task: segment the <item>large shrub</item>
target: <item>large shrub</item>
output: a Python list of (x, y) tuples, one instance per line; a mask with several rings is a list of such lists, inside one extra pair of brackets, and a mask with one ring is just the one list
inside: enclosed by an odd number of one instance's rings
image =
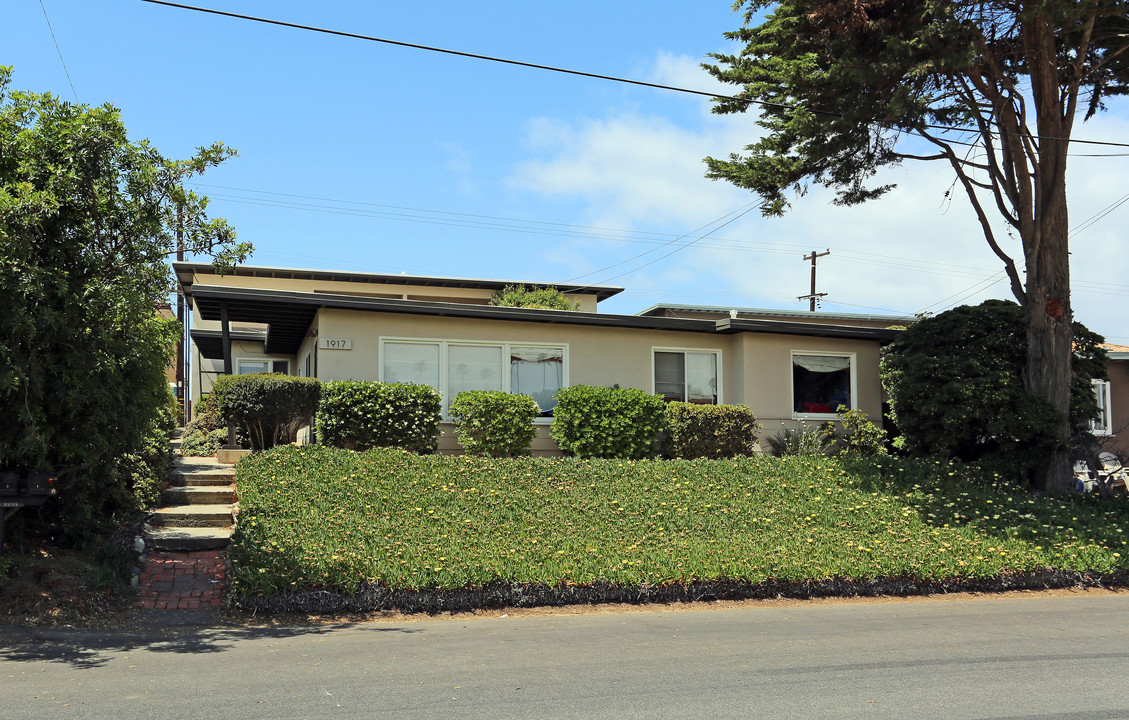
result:
[(523, 285), (508, 285), (492, 296), (489, 305), (498, 306), (548, 309), (572, 311), (579, 311), (579, 302), (569, 301), (563, 293), (554, 287), (541, 287), (533, 286), (528, 288)]
[(711, 405), (680, 402), (671, 402), (666, 405), (666, 438), (664, 442), (664, 454), (676, 458), (705, 458), (716, 459), (740, 456), (751, 456), (757, 452), (756, 430), (760, 428), (751, 409), (744, 405)]
[(531, 443), (537, 432), (532, 420), (540, 416), (540, 408), (531, 396), (494, 391), (471, 391), (458, 393), (450, 406), (450, 412), (455, 420), (455, 431), (461, 445), (468, 454), (492, 457), (507, 457), (526, 456), (531, 454)]
[(330, 381), (323, 384), (321, 398), (317, 412), (317, 432), (319, 443), (358, 451), (376, 447), (398, 447), (421, 453), (432, 453), (438, 448), (439, 425), (441, 418), (441, 397), (438, 391), (429, 386), (403, 383), (385, 383), (366, 381)]
[[(1057, 411), (1045, 400), (1026, 389), (1023, 381), (1027, 342), (1021, 307), (1011, 301), (989, 300), (977, 306), (962, 306), (921, 321), (906, 329), (888, 348), (881, 363), (882, 380), (890, 396), (891, 415), (901, 433), (897, 445), (914, 455), (935, 455), (987, 463), (1017, 477), (1026, 475), (1040, 463), (1045, 463), (1055, 445)], [(1078, 440), (1089, 434), (1080, 429), (1096, 410), (1090, 379), (1104, 376), (1104, 353), (1096, 345), (1101, 339), (1077, 323), (1074, 330), (1076, 357), (1072, 390), (1072, 419), (1079, 428)]]
[(61, 535), (92, 540), (115, 513), (137, 509), (130, 472), (121, 471), (116, 460), (126, 454), (143, 453), (151, 430), (167, 401), (166, 367), (179, 335), (179, 323), (158, 318), (153, 309), (167, 297), (172, 285), (167, 259), (175, 244), (178, 211), (188, 252), (219, 253), (238, 261), (248, 248), (235, 245), (233, 231), (225, 222), (207, 219), (206, 199), (186, 191), (183, 184), (198, 172), (222, 162), (232, 152), (218, 143), (183, 161), (170, 160), (148, 143), (130, 141), (118, 110), (109, 104), (93, 107), (63, 101), (49, 94), (9, 91), (10, 69), (0, 67), (0, 469), (50, 468), (60, 473), (59, 496), (37, 517), (55, 517)]
[(563, 452), (580, 457), (640, 459), (654, 456), (656, 452), (656, 438), (665, 429), (665, 403), (662, 397), (631, 388), (577, 385), (557, 391), (554, 397), (558, 400), (551, 429), (551, 435)]
[(218, 377), (211, 393), (222, 420), (237, 425), (249, 440), (252, 450), (259, 451), (281, 444), (293, 443), (300, 427), (309, 421), (317, 407), (322, 383), (316, 379), (269, 373), (262, 374), (228, 375)]

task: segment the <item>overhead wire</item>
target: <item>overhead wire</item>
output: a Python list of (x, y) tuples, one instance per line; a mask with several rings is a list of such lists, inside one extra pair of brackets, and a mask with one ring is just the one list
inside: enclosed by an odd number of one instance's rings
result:
[(77, 94), (62, 53), (51, 23), (43, 0), (39, 0), (43, 14), (65, 74), (76, 102), (79, 102)]
[[(301, 30), (419, 50), (546, 71), (707, 97), (725, 99), (763, 107), (772, 107), (789, 110), (802, 109), (799, 105), (758, 100), (741, 96), (732, 96), (598, 73), (577, 70), (439, 47), (308, 25), (162, 0), (141, 0), (147, 3), (191, 11)], [(1040, 136), (1042, 141), (1059, 141), (1080, 144), (1129, 148), (1129, 143)], [(935, 124), (922, 124), (922, 129), (965, 133), (979, 135), (981, 131), (975, 128)], [(802, 108), (810, 113), (841, 118), (841, 114), (812, 108)], [(1003, 136), (1024, 136), (1023, 133), (996, 131), (992, 135)], [(889, 127), (889, 125), (875, 122), (874, 125)], [(957, 144), (971, 145), (965, 141)]]

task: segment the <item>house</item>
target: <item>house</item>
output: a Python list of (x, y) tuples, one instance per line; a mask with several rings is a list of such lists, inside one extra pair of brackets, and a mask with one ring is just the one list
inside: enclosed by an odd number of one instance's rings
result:
[[(178, 262), (173, 265), (179, 285), (191, 304), (192, 372), (189, 381), (192, 400), (209, 391), (216, 374), (274, 371), (329, 380), (348, 379), (414, 382), (432, 385), (441, 391), (445, 416), (449, 400), (462, 390), (496, 389), (533, 395), (542, 410), (534, 452), (551, 455), (558, 450), (548, 434), (557, 389), (577, 384), (628, 386), (687, 402), (747, 404), (771, 434), (783, 424), (832, 419), (839, 403), (880, 418), (883, 401), (878, 369), (880, 348), (898, 333), (877, 319), (867, 324), (846, 315), (817, 321), (809, 317), (761, 316), (718, 308), (689, 317), (675, 317), (650, 309), (634, 316), (598, 312), (598, 304), (623, 290), (610, 286), (555, 285), (581, 308), (578, 312), (489, 306), (490, 296), (507, 285), (539, 283), (242, 266), (221, 276), (208, 264)], [(440, 451), (458, 451), (451, 424), (445, 422)]]
[(1123, 458), (1129, 458), (1129, 347), (1111, 344), (1102, 344), (1108, 355), (1108, 369), (1109, 381), (1094, 381), (1095, 394), (1097, 395), (1101, 416), (1091, 423), (1091, 429), (1101, 442), (1101, 450), (1114, 452)]

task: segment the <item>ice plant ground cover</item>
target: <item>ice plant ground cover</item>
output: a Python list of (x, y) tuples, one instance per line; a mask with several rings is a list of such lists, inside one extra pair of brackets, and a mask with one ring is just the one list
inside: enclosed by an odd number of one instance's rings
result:
[(746, 583), (846, 579), (915, 578), (925, 580), (980, 578), (1048, 568), (1116, 574), (1129, 568), (1129, 499), (1035, 495), (956, 463), (885, 458), (852, 461), (824, 457), (754, 458), (726, 461), (638, 461), (420, 456), (397, 450), (352, 451), (310, 446), (277, 448), (242, 460), (237, 469), (241, 513), (232, 551), (233, 593), (240, 597), (319, 588), (351, 592), (363, 581), (394, 589), (477, 588), (494, 581), (564, 586), (603, 582), (629, 587), (716, 580)]

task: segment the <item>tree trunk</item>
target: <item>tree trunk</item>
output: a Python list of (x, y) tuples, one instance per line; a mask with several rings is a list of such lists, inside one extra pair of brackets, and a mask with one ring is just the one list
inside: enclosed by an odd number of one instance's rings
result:
[(1072, 433), (1069, 416), (1073, 350), (1072, 346), (1073, 318), (1070, 301), (1067, 206), (1064, 191), (1056, 199), (1040, 204), (1041, 214), (1036, 220), (1035, 252), (1028, 252), (1025, 312), (1028, 346), (1025, 382), (1027, 388), (1052, 404), (1061, 415), (1054, 429), (1056, 445), (1045, 467), (1036, 472), (1033, 482), (1036, 489), (1058, 491), (1072, 488), (1072, 476), (1069, 444)]
[(1034, 194), (1027, 231), (1022, 233), (1027, 277), (1024, 303), (1028, 345), (1025, 387), (1051, 403), (1060, 415), (1055, 426), (1055, 446), (1045, 466), (1036, 472), (1033, 482), (1036, 489), (1058, 491), (1072, 488), (1072, 477), (1069, 446), (1071, 431), (1069, 420), (1073, 323), (1070, 299), (1067, 200), (1065, 182), (1067, 155), (1077, 92), (1077, 85), (1064, 97), (1060, 87), (1061, 75), (1056, 52), (1056, 33), (1045, 6), (1038, 7), (1024, 25), (1023, 34), (1036, 115), (1038, 160), (1034, 167)]

